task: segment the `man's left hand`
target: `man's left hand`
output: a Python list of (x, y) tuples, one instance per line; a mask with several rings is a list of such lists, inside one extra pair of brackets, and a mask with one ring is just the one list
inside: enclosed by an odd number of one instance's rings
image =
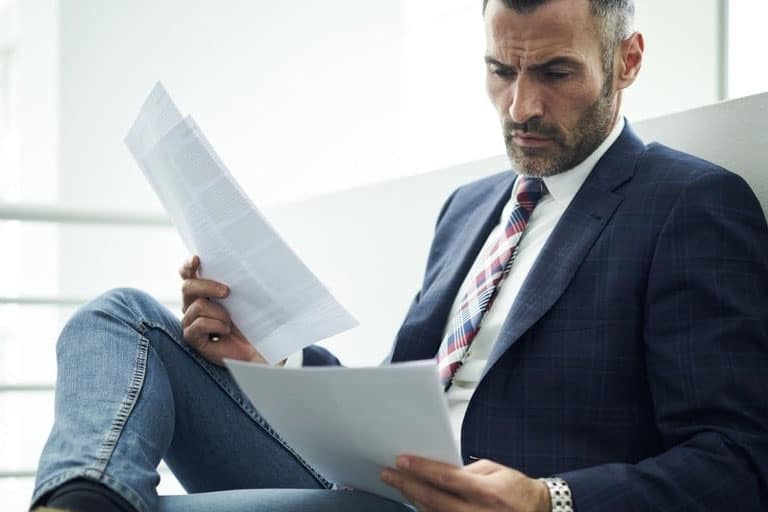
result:
[(490, 511), (529, 512), (550, 512), (551, 508), (548, 488), (545, 483), (531, 478), (515, 470), (488, 460), (480, 460), (463, 468), (419, 457), (405, 455), (398, 457), (396, 468), (385, 468), (381, 474), (382, 480), (398, 490), (405, 496), (422, 512), (470, 512)]

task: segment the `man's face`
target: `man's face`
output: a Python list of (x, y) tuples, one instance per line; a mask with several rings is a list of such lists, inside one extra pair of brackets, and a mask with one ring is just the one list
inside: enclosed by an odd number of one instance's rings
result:
[(489, 96), (501, 117), (508, 156), (516, 172), (532, 176), (551, 176), (572, 168), (592, 153), (608, 134), (618, 113), (618, 106), (612, 76), (607, 76), (603, 69), (599, 32), (588, 0), (552, 0), (529, 12), (521, 13), (504, 6), (501, 0), (490, 0), (485, 11), (487, 86)]

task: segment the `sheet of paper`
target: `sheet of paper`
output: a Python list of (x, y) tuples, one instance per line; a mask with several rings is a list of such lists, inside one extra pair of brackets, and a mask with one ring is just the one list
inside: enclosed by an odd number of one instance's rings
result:
[(201, 257), (201, 273), (204, 277), (227, 284), (232, 292), (221, 302), (228, 310), (234, 322), (268, 362), (274, 364), (305, 346), (353, 327), (358, 323), (334, 298), (327, 289), (281, 238), (240, 187), (191, 117), (183, 117), (161, 84), (157, 84), (148, 97), (126, 138), (126, 144), (162, 203), (188, 249)]
[(399, 492), (380, 481), (379, 473), (383, 466), (393, 467), (397, 454), (413, 454), (460, 466), (462, 461), (450, 424), (446, 401), (435, 362), (431, 360), (369, 368), (319, 367), (288, 369), (227, 360), (226, 364), (245, 393), (259, 412), (274, 429), (296, 452), (325, 477), (337, 484), (371, 492), (400, 501), (406, 500)]

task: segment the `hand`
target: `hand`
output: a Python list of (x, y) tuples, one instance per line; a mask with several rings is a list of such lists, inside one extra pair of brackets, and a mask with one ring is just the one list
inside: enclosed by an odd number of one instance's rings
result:
[(545, 483), (528, 477), (515, 470), (488, 460), (481, 460), (464, 467), (458, 467), (431, 460), (413, 456), (400, 456), (397, 460), (397, 469), (385, 468), (381, 474), (382, 480), (398, 490), (405, 496), (422, 512), (479, 512), (483, 511), (536, 512), (551, 512), (551, 507), (548, 488)]
[[(183, 304), (182, 309), (184, 315), (181, 322), (184, 340), (206, 359), (215, 364), (223, 366), (223, 359), (227, 358), (262, 363), (267, 363), (256, 349), (232, 322), (226, 308), (209, 299), (214, 298), (222, 299), (228, 296), (229, 290), (227, 286), (215, 281), (198, 278), (197, 273), (200, 266), (200, 258), (195, 255), (180, 268), (179, 273), (183, 280), (182, 289)], [(221, 340), (214, 342), (210, 340), (210, 334), (217, 334)]]

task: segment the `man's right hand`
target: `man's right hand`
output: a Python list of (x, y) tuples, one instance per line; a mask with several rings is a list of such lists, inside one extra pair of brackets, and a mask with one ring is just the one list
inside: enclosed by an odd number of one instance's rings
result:
[[(182, 289), (183, 304), (182, 309), (184, 315), (181, 322), (184, 340), (206, 359), (214, 364), (222, 365), (225, 358), (262, 363), (266, 362), (256, 349), (235, 326), (225, 308), (211, 299), (222, 299), (228, 296), (229, 290), (227, 286), (215, 281), (199, 278), (200, 258), (195, 255), (180, 268), (179, 273), (183, 280)], [(213, 333), (221, 339), (215, 342), (209, 338)]]

